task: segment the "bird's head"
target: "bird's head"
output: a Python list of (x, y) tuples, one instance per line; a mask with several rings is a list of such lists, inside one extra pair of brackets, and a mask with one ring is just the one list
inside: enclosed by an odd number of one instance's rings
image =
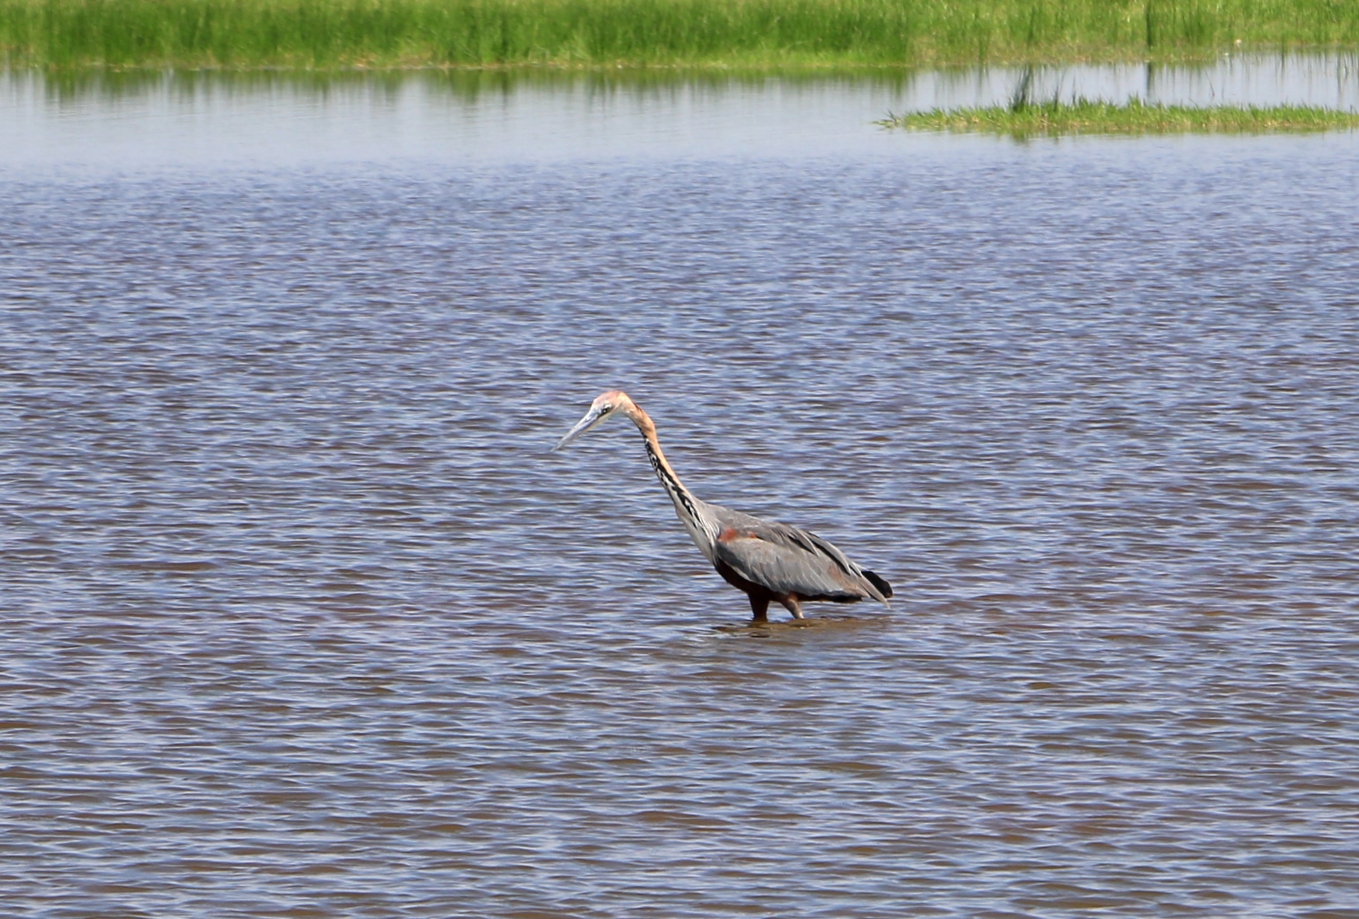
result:
[(586, 414), (559, 442), (553, 449), (559, 450), (565, 447), (589, 430), (614, 415), (625, 415), (642, 427), (642, 419), (649, 420), (643, 411), (623, 391), (613, 390), (602, 394), (594, 400)]

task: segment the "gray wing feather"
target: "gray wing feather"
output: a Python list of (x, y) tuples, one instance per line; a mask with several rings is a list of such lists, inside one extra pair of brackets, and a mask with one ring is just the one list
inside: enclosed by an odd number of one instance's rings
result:
[(864, 575), (862, 569), (831, 543), (806, 530), (709, 504), (723, 530), (737, 530), (737, 537), (718, 541), (714, 548), (715, 555), (743, 578), (778, 593), (793, 593), (806, 596), (849, 597), (869, 598), (886, 601), (884, 597)]

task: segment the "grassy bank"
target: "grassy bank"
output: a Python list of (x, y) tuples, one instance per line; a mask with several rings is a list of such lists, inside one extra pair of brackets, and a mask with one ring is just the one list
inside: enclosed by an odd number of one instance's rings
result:
[(1232, 48), (1359, 46), (1358, 0), (0, 0), (0, 55), (8, 66), (298, 68), (548, 65), (561, 66), (722, 66), (740, 68), (904, 66), (998, 62), (1193, 58)]
[(882, 124), (911, 130), (998, 133), (1022, 136), (1080, 134), (1238, 133), (1301, 132), (1359, 128), (1359, 114), (1314, 107), (1293, 106), (1245, 107), (1223, 106), (1202, 107), (1149, 105), (1134, 101), (1124, 105), (1079, 100), (1073, 103), (1051, 102), (977, 108), (941, 109), (892, 117)]

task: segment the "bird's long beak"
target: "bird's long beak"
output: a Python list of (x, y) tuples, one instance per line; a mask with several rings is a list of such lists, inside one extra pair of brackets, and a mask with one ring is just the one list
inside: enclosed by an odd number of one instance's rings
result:
[(592, 407), (586, 414), (559, 442), (553, 449), (554, 451), (561, 450), (600, 422), (606, 416), (602, 408)]

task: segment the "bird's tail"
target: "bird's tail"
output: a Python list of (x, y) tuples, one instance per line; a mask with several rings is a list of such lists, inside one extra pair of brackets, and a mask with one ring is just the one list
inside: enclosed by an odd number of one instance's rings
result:
[(878, 592), (885, 598), (891, 598), (893, 595), (893, 590), (890, 584), (874, 572), (867, 570), (863, 570), (862, 573)]

